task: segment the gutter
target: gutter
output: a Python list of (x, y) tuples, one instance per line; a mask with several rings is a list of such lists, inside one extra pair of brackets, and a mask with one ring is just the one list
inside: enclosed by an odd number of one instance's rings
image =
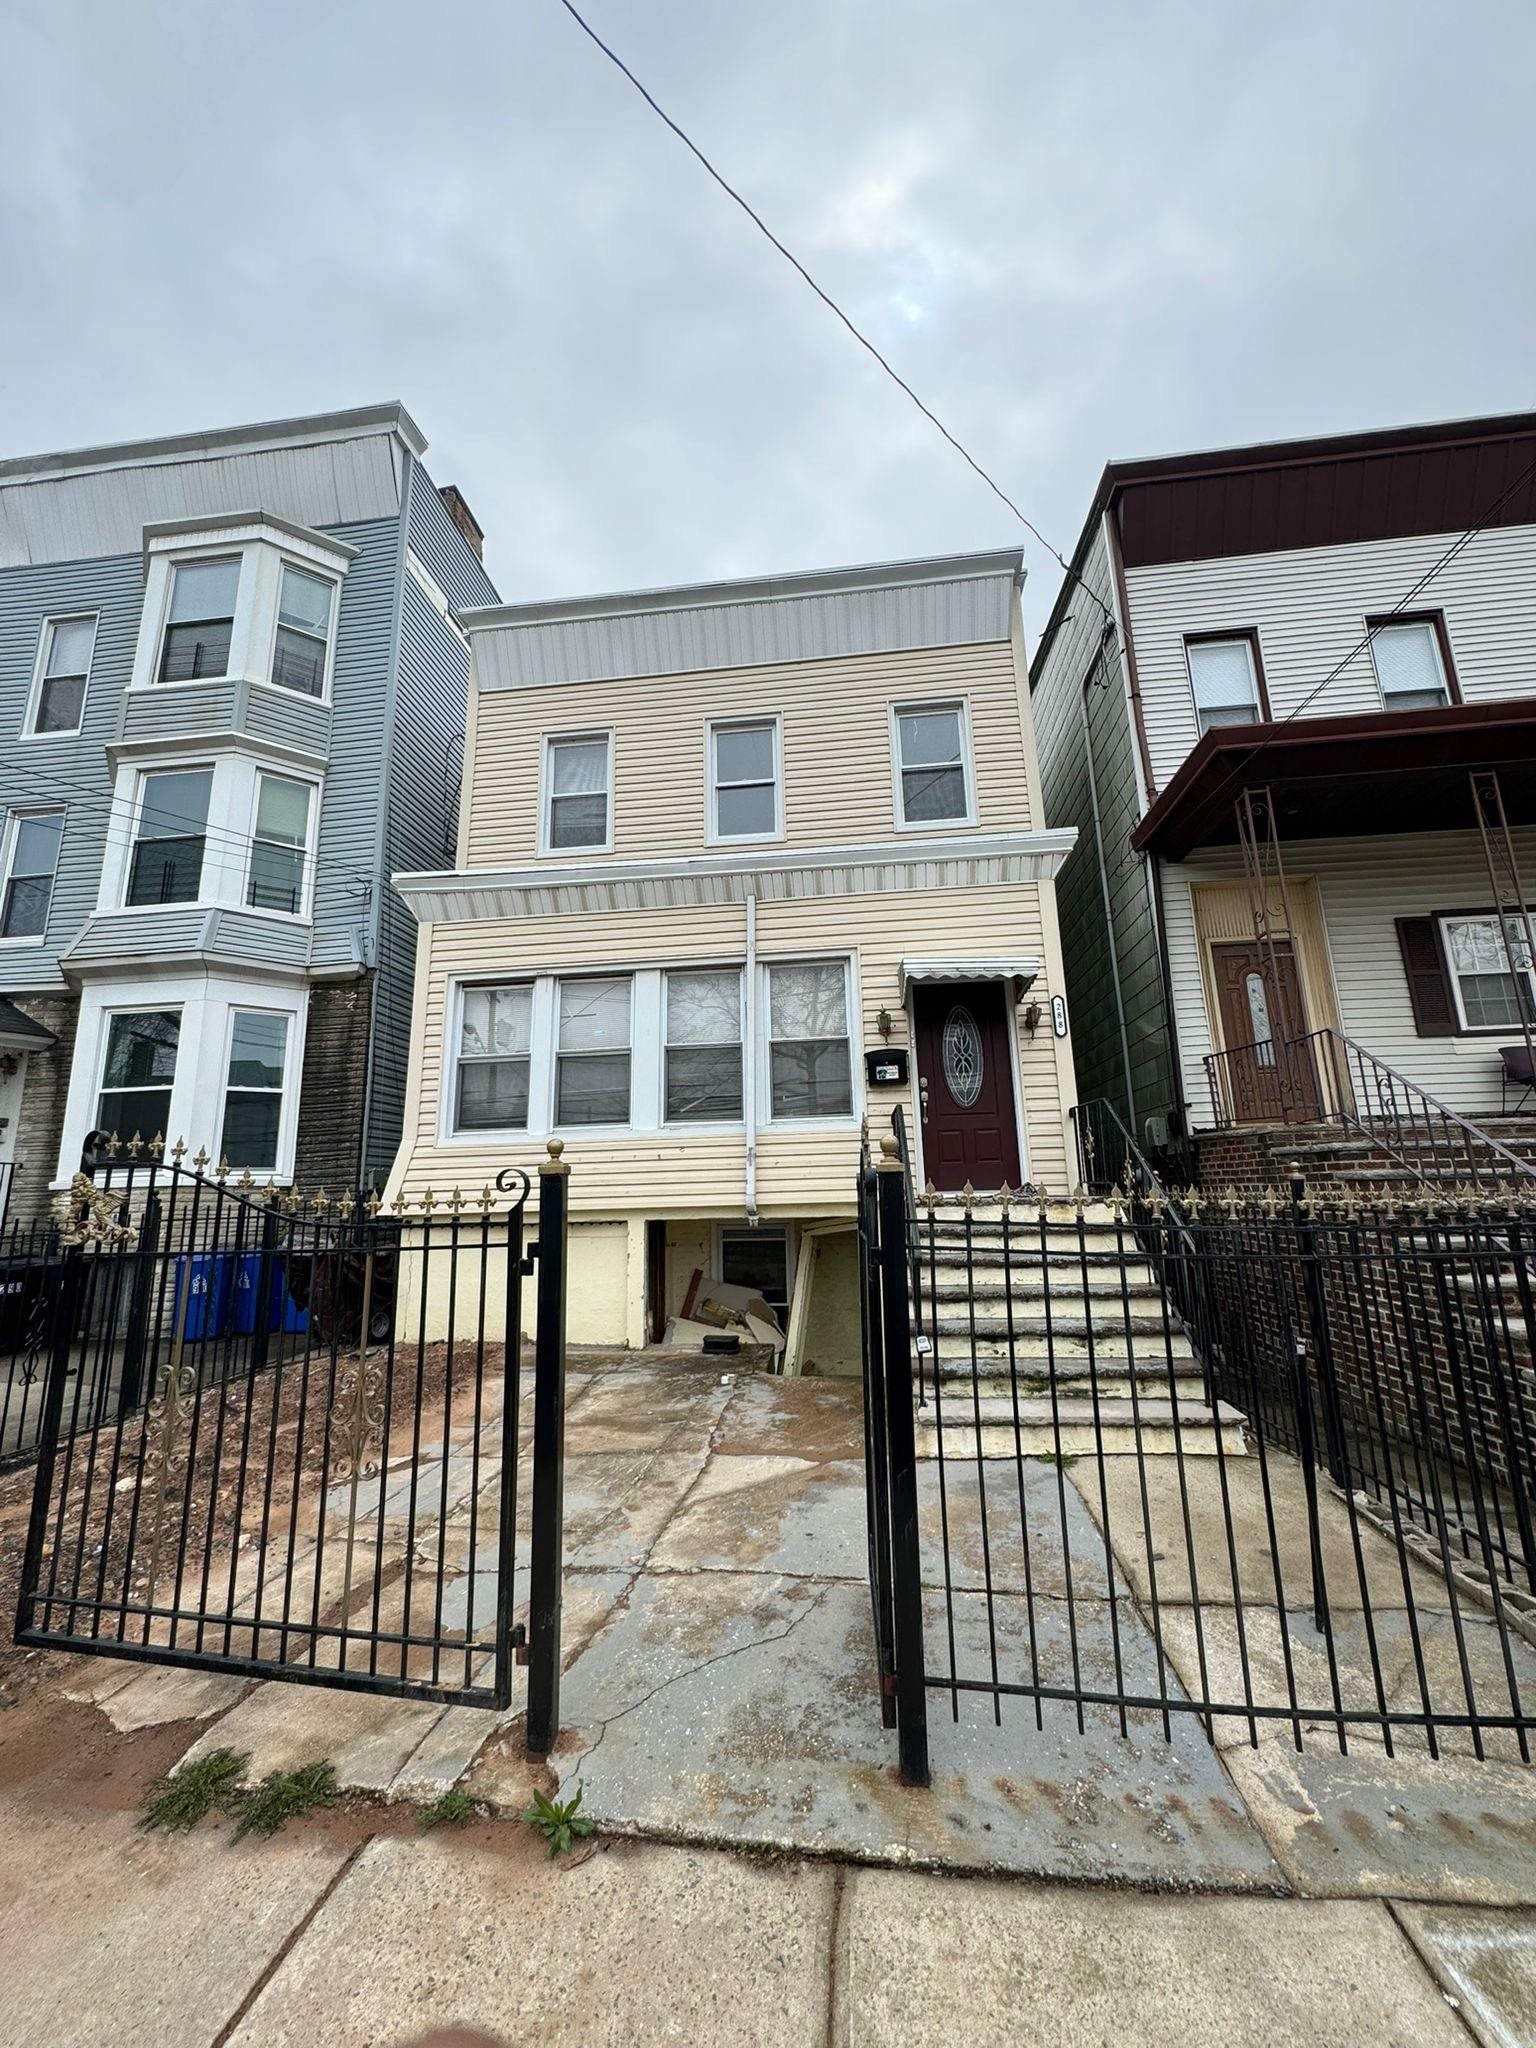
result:
[(743, 1102), (746, 1143), (745, 1162), (745, 1210), (749, 1226), (756, 1227), (760, 1221), (756, 1199), (758, 1114), (757, 1061), (758, 976), (757, 971), (757, 898), (755, 888), (750, 885), (745, 900), (745, 1008), (743, 1060)]

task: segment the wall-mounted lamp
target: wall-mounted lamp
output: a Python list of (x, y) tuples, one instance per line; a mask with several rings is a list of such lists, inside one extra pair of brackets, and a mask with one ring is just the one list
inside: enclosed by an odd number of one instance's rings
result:
[(1027, 1035), (1032, 1038), (1036, 1033), (1042, 1018), (1042, 1006), (1038, 1000), (1032, 1000), (1023, 1011), (1022, 1022)]
[(877, 1030), (883, 1042), (889, 1042), (893, 1027), (893, 1021), (890, 1011), (883, 1006), (878, 1012), (875, 1020)]

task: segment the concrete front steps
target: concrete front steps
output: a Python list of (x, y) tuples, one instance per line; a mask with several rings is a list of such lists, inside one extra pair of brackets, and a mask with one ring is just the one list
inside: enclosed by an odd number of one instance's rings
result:
[(1127, 1227), (1106, 1204), (1011, 1212), (1006, 1234), (997, 1205), (977, 1202), (967, 1218), (947, 1208), (919, 1219), (918, 1373), (924, 1398), (918, 1413), (918, 1456), (946, 1458), (978, 1458), (1240, 1454), (1245, 1449), (1241, 1413), (1223, 1404), (1214, 1413), (1205, 1400), (1202, 1369), (1178, 1319)]

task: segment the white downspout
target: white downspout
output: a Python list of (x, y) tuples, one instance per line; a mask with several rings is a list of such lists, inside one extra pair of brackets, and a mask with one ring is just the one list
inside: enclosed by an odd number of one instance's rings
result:
[(748, 1223), (755, 1227), (759, 1221), (756, 1198), (758, 1103), (758, 999), (756, 919), (757, 901), (754, 883), (749, 879), (746, 883), (745, 912), (745, 1009), (743, 1059), (743, 1101), (746, 1142), (745, 1161), (745, 1210)]

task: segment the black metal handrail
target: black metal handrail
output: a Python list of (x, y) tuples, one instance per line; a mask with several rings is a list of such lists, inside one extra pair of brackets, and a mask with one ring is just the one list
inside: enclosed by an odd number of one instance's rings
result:
[[(1478, 1184), (1501, 1180), (1536, 1185), (1536, 1170), (1508, 1146), (1343, 1033), (1328, 1026), (1284, 1041), (1263, 1040), (1204, 1056), (1215, 1124), (1224, 1130), (1245, 1123), (1319, 1124), (1356, 1131), (1425, 1184), (1462, 1177)], [(1242, 1090), (1261, 1116), (1238, 1115)]]
[[(905, 1214), (907, 1219), (906, 1239), (913, 1321), (913, 1335), (916, 1349), (920, 1356), (929, 1348), (929, 1339), (924, 1329), (923, 1316), (920, 1257), (917, 1240), (917, 1203), (910, 1144), (904, 1109), (899, 1103), (892, 1109), (892, 1129), (902, 1166)], [(919, 1403), (926, 1399), (921, 1380), (919, 1384)]]

